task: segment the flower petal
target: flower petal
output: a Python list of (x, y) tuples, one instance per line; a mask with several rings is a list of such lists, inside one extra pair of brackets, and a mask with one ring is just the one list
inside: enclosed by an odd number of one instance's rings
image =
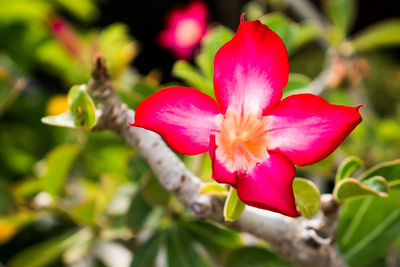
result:
[(219, 183), (223, 183), (228, 184), (236, 188), (236, 172), (230, 172), (216, 156), (215, 152), (217, 148), (215, 140), (215, 135), (211, 135), (210, 142), (209, 153), (212, 163), (212, 178)]
[(215, 57), (214, 66), (214, 85), (216, 98), (221, 107), (223, 112), (229, 107), (239, 112), (251, 112), (260, 113), (273, 106), (279, 102), (282, 96), (282, 90), (287, 85), (289, 69), (288, 60), (286, 49), (280, 37), (266, 26), (261, 24), (259, 20), (246, 22), (242, 21), (235, 36), (228, 42), (220, 48)]
[(137, 108), (135, 115), (135, 122), (130, 126), (137, 126), (154, 131), (161, 135), (172, 148), (178, 152), (189, 155), (193, 155), (203, 153), (207, 151), (209, 146), (210, 136), (217, 130), (217, 116), (220, 112), (219, 108), (214, 99), (193, 88), (181, 87), (170, 87), (159, 91), (155, 93), (140, 104)]
[(302, 166), (315, 163), (326, 157), (335, 150), (350, 133), (362, 120), (358, 109), (362, 106), (350, 107), (330, 104), (320, 97), (315, 95), (307, 94), (299, 94), (290, 96), (282, 100), (283, 101), (269, 112), (267, 117), (269, 121), (267, 136), (268, 142), (268, 150), (279, 151), (285, 155), (296, 165)]
[(268, 157), (262, 162), (251, 170), (238, 175), (237, 182), (237, 191), (239, 197), (245, 204), (259, 208), (281, 213), (288, 216), (295, 217), (300, 215), (296, 209), (292, 185), (296, 170), (292, 162), (283, 155), (277, 152), (270, 152)]

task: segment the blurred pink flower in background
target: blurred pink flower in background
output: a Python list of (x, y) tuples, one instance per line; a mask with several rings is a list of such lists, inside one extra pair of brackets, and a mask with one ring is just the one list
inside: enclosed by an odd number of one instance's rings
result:
[(197, 48), (207, 31), (208, 11), (207, 7), (203, 2), (195, 1), (184, 7), (178, 7), (172, 10), (166, 15), (165, 20), (166, 28), (159, 34), (158, 39), (160, 45), (172, 51), (176, 59), (190, 59), (192, 56), (195, 49)]
[(54, 16), (50, 18), (50, 28), (53, 35), (62, 45), (67, 52), (74, 57), (81, 58), (82, 56), (82, 51), (83, 45), (78, 35), (75, 30), (71, 27), (67, 21), (61, 17)]

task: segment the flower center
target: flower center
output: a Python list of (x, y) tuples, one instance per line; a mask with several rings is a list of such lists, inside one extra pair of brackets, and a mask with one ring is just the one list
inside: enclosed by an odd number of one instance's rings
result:
[(217, 146), (216, 155), (224, 164), (228, 171), (247, 170), (253, 167), (264, 159), (267, 154), (267, 137), (266, 135), (267, 123), (266, 119), (255, 114), (240, 114), (228, 110), (221, 123), (220, 131), (216, 136), (216, 144)]
[(176, 31), (175, 36), (177, 43), (182, 46), (190, 46), (195, 44), (198, 42), (202, 35), (202, 28), (199, 22), (194, 19), (186, 19), (179, 21), (176, 27)]

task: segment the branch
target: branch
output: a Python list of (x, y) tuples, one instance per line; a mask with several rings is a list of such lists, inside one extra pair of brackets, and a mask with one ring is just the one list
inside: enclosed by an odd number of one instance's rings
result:
[(239, 219), (233, 222), (224, 222), (223, 213), (224, 199), (222, 198), (201, 195), (197, 193), (204, 183), (190, 172), (179, 158), (165, 143), (158, 134), (139, 128), (129, 126), (126, 122), (134, 120), (134, 111), (129, 109), (126, 105), (121, 103), (118, 97), (113, 90), (108, 72), (102, 61), (101, 57), (97, 55), (92, 73), (92, 78), (89, 84), (89, 89), (99, 104), (102, 114), (95, 130), (107, 129), (115, 132), (121, 136), (129, 146), (135, 147), (148, 163), (164, 188), (171, 192), (185, 205), (191, 208), (194, 215), (199, 218), (208, 219), (224, 224), (236, 230), (249, 233), (265, 240), (269, 243), (272, 250), (295, 263), (304, 266), (322, 266), (329, 267), (346, 265), (333, 242), (336, 233), (337, 213), (338, 208), (330, 195), (322, 197), (323, 204), (321, 212), (312, 220), (301, 219), (294, 219), (272, 212), (247, 207)]
[(317, 23), (324, 28), (325, 28), (329, 27), (329, 23), (325, 17), (316, 9), (314, 5), (307, 0), (289, 0), (289, 6), (298, 17), (305, 20), (311, 20)]

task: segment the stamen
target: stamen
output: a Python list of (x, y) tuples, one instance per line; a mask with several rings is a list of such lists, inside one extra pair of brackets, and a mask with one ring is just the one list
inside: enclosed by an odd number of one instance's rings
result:
[(220, 125), (220, 131), (216, 137), (216, 144), (217, 146), (216, 155), (224, 164), (228, 170), (232, 171), (243, 170), (247, 170), (253, 167), (264, 159), (267, 154), (267, 141), (266, 132), (267, 122), (265, 118), (252, 114), (240, 114), (228, 110)]

